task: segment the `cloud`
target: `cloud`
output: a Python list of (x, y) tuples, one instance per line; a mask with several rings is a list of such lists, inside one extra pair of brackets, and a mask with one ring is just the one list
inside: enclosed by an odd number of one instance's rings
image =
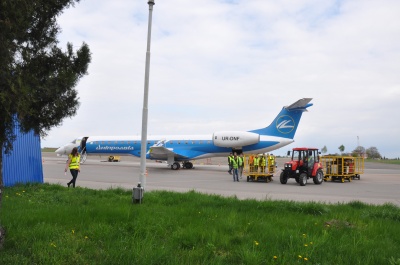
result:
[[(400, 64), (400, 3), (394, 0), (372, 1), (325, 0), (277, 1), (225, 1), (205, 0), (200, 2), (170, 0), (156, 2), (153, 13), (149, 94), (149, 134), (209, 134), (218, 130), (250, 130), (268, 125), (284, 105), (288, 105), (302, 97), (312, 97), (314, 105), (303, 117), (293, 144), (288, 149), (297, 145), (323, 147), (334, 150), (342, 144), (351, 149), (356, 148), (358, 134), (364, 147), (376, 146), (381, 153), (391, 157), (399, 156), (400, 142), (395, 140), (400, 134), (400, 121), (395, 115), (400, 112), (400, 78), (398, 71)], [(93, 61), (89, 68), (89, 75), (84, 77), (78, 85), (81, 106), (77, 116), (64, 122), (63, 126), (53, 129), (42, 142), (42, 146), (59, 146), (80, 135), (119, 135), (140, 134), (141, 127), (148, 18), (147, 1), (114, 1), (86, 0), (65, 11), (58, 20), (63, 31), (60, 37), (60, 46), (69, 41), (78, 46), (83, 42), (88, 43), (93, 54)]]

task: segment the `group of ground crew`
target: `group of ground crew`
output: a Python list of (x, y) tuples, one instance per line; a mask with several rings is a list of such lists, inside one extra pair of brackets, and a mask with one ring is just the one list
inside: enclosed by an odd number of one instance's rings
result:
[[(229, 168), (228, 173), (233, 175), (233, 181), (239, 181), (239, 178), (242, 179), (243, 169), (247, 161), (249, 168), (249, 173), (261, 173), (261, 174), (274, 172), (274, 167), (276, 166), (275, 161), (275, 156), (271, 153), (272, 154), (250, 155), (248, 156), (248, 160), (244, 158), (243, 153), (238, 156), (236, 152), (232, 154), (231, 152), (228, 157), (228, 162)], [(266, 168), (268, 164), (268, 169)]]
[(232, 175), (233, 175), (233, 179), (234, 183), (235, 181), (239, 182), (239, 178), (242, 179), (243, 170), (244, 166), (244, 162), (245, 162), (242, 152), (238, 157), (236, 151), (235, 153), (232, 154), (231, 152), (229, 156), (228, 157), (228, 162), (229, 168), (228, 173)]
[[(264, 174), (262, 173), (274, 172), (275, 162), (275, 157), (272, 153), (270, 154), (267, 153), (265, 156), (265, 154), (257, 155), (250, 155), (248, 160), (249, 166), (249, 170), (250, 172), (259, 173)], [(268, 166), (268, 171), (267, 168), (267, 164)]]

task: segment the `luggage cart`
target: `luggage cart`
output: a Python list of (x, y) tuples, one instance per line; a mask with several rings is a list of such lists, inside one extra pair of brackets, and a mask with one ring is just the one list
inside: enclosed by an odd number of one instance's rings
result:
[(264, 156), (266, 160), (265, 166), (260, 164), (257, 166), (254, 165), (254, 157), (259, 157), (260, 159), (263, 155), (254, 154), (244, 155), (244, 169), (243, 174), (248, 176), (247, 177), (247, 182), (257, 182), (261, 181), (268, 182), (272, 181), (273, 173), (274, 175), (276, 166), (274, 162), (275, 160), (268, 159), (268, 155), (264, 155)]
[(324, 181), (335, 181), (337, 180), (343, 183), (347, 179), (350, 183), (354, 179), (360, 180), (361, 174), (365, 173), (364, 172), (364, 157), (340, 156), (321, 156), (321, 162), (323, 166), (324, 170)]

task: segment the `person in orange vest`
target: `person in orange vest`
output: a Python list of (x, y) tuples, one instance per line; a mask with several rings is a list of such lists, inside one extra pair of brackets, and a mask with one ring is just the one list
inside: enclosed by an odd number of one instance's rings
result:
[(251, 155), (250, 154), (248, 162), (249, 164), (249, 171), (252, 172), (254, 171), (254, 157), (255, 156)]

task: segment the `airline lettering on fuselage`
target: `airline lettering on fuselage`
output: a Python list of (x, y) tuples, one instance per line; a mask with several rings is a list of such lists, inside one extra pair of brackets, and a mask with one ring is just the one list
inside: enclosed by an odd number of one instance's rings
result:
[(130, 151), (134, 150), (134, 147), (130, 146), (104, 146), (98, 145), (96, 148), (96, 150), (100, 150), (117, 151)]
[(232, 141), (238, 141), (239, 139), (238, 135), (237, 137), (233, 136), (222, 136), (222, 140), (225, 141), (227, 140)]

